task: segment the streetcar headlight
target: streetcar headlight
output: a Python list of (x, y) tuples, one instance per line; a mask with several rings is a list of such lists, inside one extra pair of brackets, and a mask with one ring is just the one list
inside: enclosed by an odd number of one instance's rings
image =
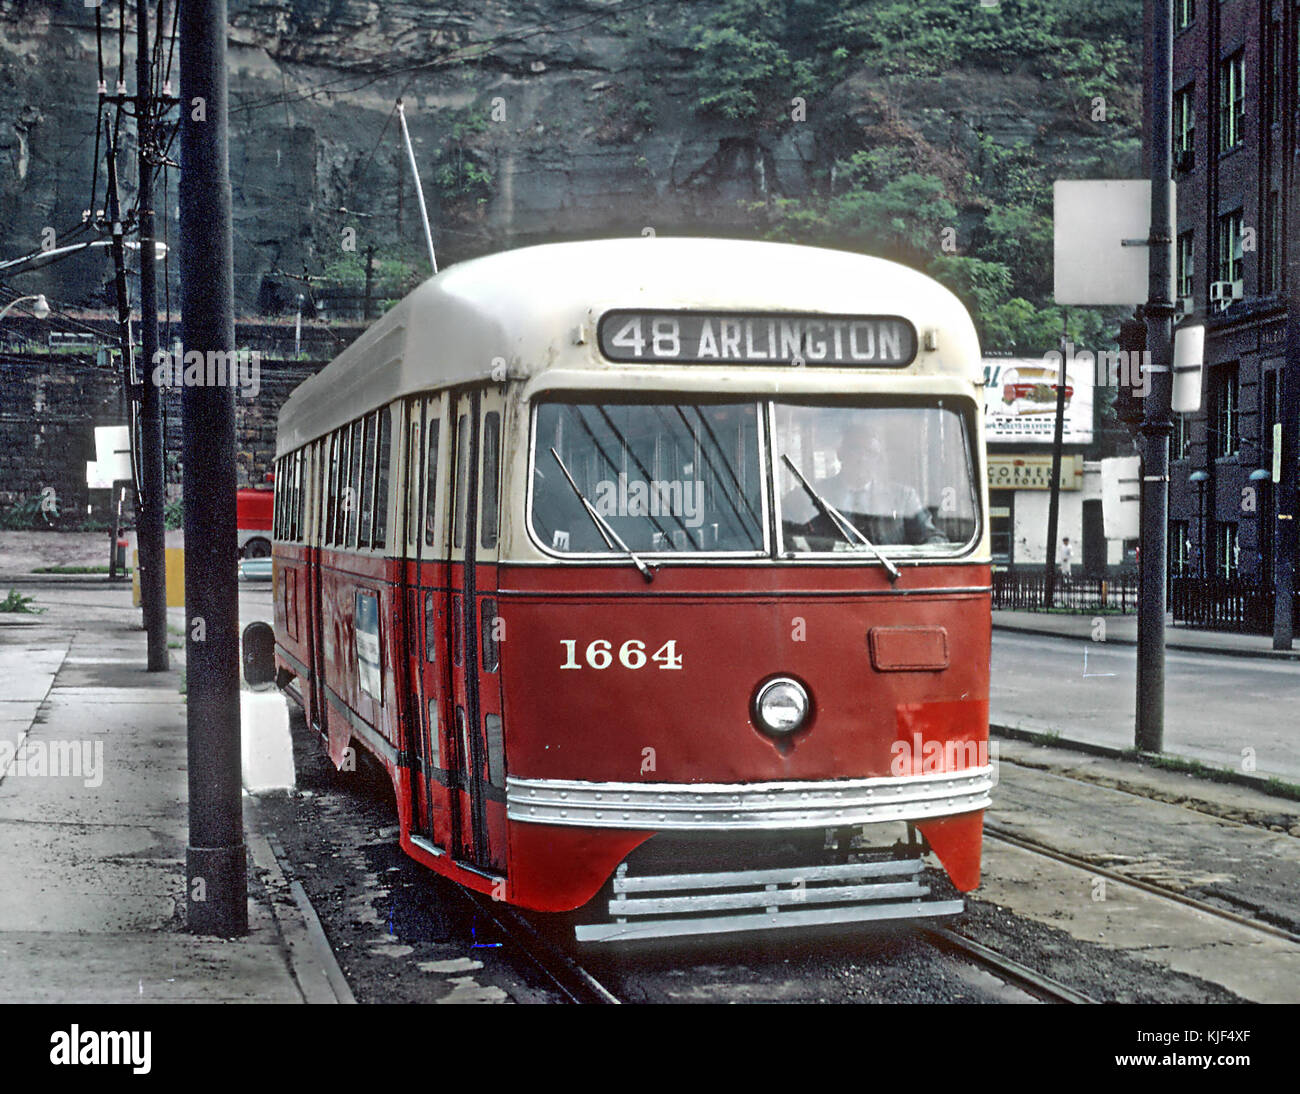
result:
[(810, 700), (806, 688), (798, 681), (790, 677), (777, 677), (762, 683), (754, 698), (754, 713), (761, 728), (774, 735), (784, 735), (794, 732), (804, 724), (810, 709)]

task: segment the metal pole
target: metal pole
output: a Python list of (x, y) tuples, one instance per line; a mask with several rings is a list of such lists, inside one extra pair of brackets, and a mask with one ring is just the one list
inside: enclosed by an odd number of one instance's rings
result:
[(403, 103), (399, 98), (396, 107), (414, 181), (415, 190), (431, 262), (432, 270), (436, 276), (438, 269), (434, 249), (434, 245), (422, 186), (411, 140), (405, 117)]
[(155, 215), (153, 207), (153, 137), (148, 0), (137, 0), (137, 91), (140, 296), (143, 373), (143, 390), (139, 460), (142, 491), (137, 529), (142, 612), (147, 638), (147, 671), (166, 671), (170, 665), (167, 638), (164, 506), (165, 484), (161, 396), (153, 377), (158, 340), (155, 234)]
[(1172, 240), (1172, 0), (1152, 0), (1152, 59), (1150, 77), (1151, 112), (1148, 143), (1151, 186), (1151, 222), (1149, 238), (1149, 298), (1146, 306), (1147, 342), (1152, 368), (1150, 388), (1144, 404), (1141, 498), (1141, 561), (1139, 579), (1136, 720), (1136, 746), (1140, 751), (1159, 752), (1163, 747), (1164, 717), (1167, 532), (1171, 382), (1173, 297)]
[[(1281, 423), (1280, 476), (1274, 492), (1276, 519), (1274, 542), (1274, 587), (1275, 591), (1273, 645), (1274, 650), (1289, 650), (1293, 647), (1295, 574), (1298, 536), (1296, 525), (1297, 498), (1297, 444), (1300, 431), (1300, 148), (1293, 135), (1285, 139), (1290, 143), (1288, 200), (1285, 207), (1287, 316), (1285, 362), (1279, 373), (1279, 416)], [(1284, 116), (1291, 119), (1300, 108), (1293, 81), (1287, 81), (1291, 108)], [(1289, 42), (1296, 43), (1297, 28), (1294, 24), (1286, 37)], [(1292, 21), (1300, 19), (1300, 13), (1292, 13)], [(1300, 62), (1298, 55), (1291, 70)]]
[[(230, 936), (248, 933), (247, 868), (241, 809), (235, 434), (233, 388), (214, 384), (182, 387), (186, 610), (187, 614), (189, 839), (187, 851), (187, 908), (189, 928), (196, 933)], [(181, 170), (179, 196), (182, 315), (186, 352), (230, 354), (234, 350), (232, 212), (228, 165), (226, 39), (226, 0), (190, 0), (180, 6), (179, 25)]]
[(1071, 348), (1066, 337), (1064, 312), (1060, 350), (1061, 357), (1057, 389), (1057, 401), (1054, 426), (1047, 537), (1047, 554), (1045, 572), (1045, 607), (1049, 609), (1054, 606), (1055, 576), (1060, 498), (1060, 482), (1063, 440), (1063, 427), (1067, 378), (1067, 351)]

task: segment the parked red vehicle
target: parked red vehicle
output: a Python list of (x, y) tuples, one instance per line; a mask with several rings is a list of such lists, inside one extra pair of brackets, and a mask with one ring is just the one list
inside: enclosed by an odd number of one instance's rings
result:
[(276, 655), (280, 681), (340, 766), (360, 747), (382, 762), (395, 786), (403, 850), (435, 872), (529, 910), (577, 913), (577, 937), (591, 942), (955, 914), (963, 901), (933, 896), (920, 876), (923, 852), (932, 848), (958, 891), (978, 885), (983, 812), (994, 780), (987, 753), (990, 594), (980, 352), (970, 318), (953, 294), (912, 269), (855, 254), (780, 244), (693, 239), (635, 239), (539, 246), (452, 266), (414, 291), (286, 402), (279, 421), (274, 560)]
[(240, 557), (257, 558), (269, 557), (272, 552), (271, 536), (273, 529), (274, 497), (273, 488), (269, 483), (266, 487), (238, 489), (236, 496), (238, 540)]

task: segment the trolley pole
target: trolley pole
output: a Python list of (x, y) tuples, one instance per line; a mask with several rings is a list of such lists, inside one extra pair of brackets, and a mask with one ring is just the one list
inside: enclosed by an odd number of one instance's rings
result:
[[(186, 613), (187, 617), (189, 840), (187, 851), (187, 920), (194, 933), (234, 936), (248, 933), (247, 860), (243, 834), (241, 792), (234, 394), (231, 386), (217, 384), (182, 387)], [(186, 352), (231, 354), (234, 350), (232, 212), (228, 167), (226, 42), (227, 8), (225, 0), (187, 0), (179, 9), (181, 175), (179, 197), (182, 314)]]
[(1139, 578), (1136, 720), (1136, 746), (1140, 751), (1159, 752), (1163, 747), (1164, 717), (1166, 584), (1170, 417), (1172, 381), (1172, 269), (1170, 249), (1173, 237), (1172, 204), (1172, 0), (1152, 0), (1152, 60), (1150, 74), (1149, 162), (1151, 186), (1151, 219), (1149, 239), (1149, 297), (1146, 307), (1147, 345), (1151, 355), (1150, 387), (1144, 403), (1141, 497), (1141, 558)]
[(165, 483), (161, 396), (153, 377), (158, 338), (155, 239), (155, 215), (153, 207), (153, 152), (154, 130), (152, 114), (148, 0), (137, 0), (138, 43), (137, 48), (138, 189), (140, 260), (140, 293), (143, 387), (139, 457), (142, 493), (138, 523), (141, 604), (147, 639), (147, 671), (166, 671), (169, 666), (167, 639), (164, 507)]

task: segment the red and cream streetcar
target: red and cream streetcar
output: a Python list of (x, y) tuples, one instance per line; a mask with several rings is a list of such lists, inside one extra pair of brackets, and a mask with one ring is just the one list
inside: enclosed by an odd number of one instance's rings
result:
[(368, 749), (387, 767), (396, 792), (403, 850), (434, 871), (528, 910), (580, 912), (577, 937), (594, 941), (951, 914), (962, 902), (931, 897), (918, 872), (928, 845), (961, 892), (978, 885), (983, 812), (994, 779), (987, 752), (990, 601), (980, 354), (971, 319), (953, 294), (910, 268), (846, 252), (760, 242), (648, 238), (538, 246), (454, 265), (416, 289), (285, 403), (278, 426), (274, 560), (276, 654), (281, 683), (342, 765), (350, 747)]

